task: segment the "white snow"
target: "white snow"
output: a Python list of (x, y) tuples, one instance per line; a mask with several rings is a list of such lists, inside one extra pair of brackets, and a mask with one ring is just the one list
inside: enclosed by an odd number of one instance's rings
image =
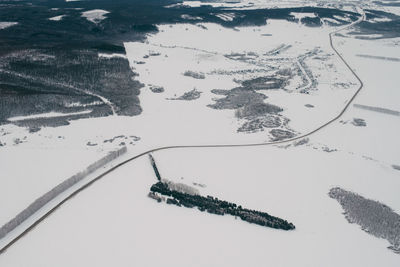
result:
[(49, 18), (49, 20), (55, 21), (59, 21), (63, 19), (66, 15), (61, 15), (57, 16)]
[(325, 22), (329, 22), (333, 24), (338, 24), (338, 21), (334, 20), (336, 19), (327, 18), (323, 18), (322, 20), (325, 24)]
[[(357, 108), (351, 105), (340, 120), (312, 135), (308, 144), (296, 147), (292, 145), (207, 149), (176, 149), (153, 153), (163, 178), (190, 185), (194, 182), (204, 184), (199, 191), (283, 218), (295, 224), (297, 230), (290, 232), (279, 231), (245, 223), (228, 216), (218, 216), (156, 202), (146, 196), (156, 179), (147, 157), (137, 159), (105, 177), (77, 195), (0, 256), (0, 266), (158, 266), (162, 265), (187, 266), (258, 266), (263, 263), (281, 266), (400, 266), (400, 257), (387, 249), (388, 242), (365, 233), (359, 226), (347, 222), (338, 203), (327, 195), (331, 187), (339, 186), (379, 201), (400, 212), (399, 171), (392, 168), (393, 164), (400, 165), (399, 117)], [(228, 89), (238, 86), (232, 79), (248, 79), (259, 75), (255, 73), (227, 75), (223, 71), (257, 70), (267, 75), (273, 73), (267, 66), (298, 69), (308, 82), (302, 86), (298, 76), (285, 89), (265, 92), (268, 97), (265, 101), (283, 107), (283, 115), (290, 119), (289, 126), (300, 134), (311, 130), (338, 114), (358, 87), (357, 81), (329, 47), (328, 34), (334, 27), (310, 28), (284, 21), (269, 20), (266, 26), (229, 29), (212, 24), (199, 24), (209, 30), (191, 24), (173, 25), (159, 25), (160, 33), (148, 36), (148, 43), (124, 43), (132, 70), (140, 74), (136, 79), (146, 84), (139, 96), (143, 113), (134, 117), (112, 116), (71, 121), (70, 125), (54, 128), (49, 127), (35, 133), (13, 125), (0, 125), (0, 142), (7, 145), (0, 147), (1, 176), (0, 184), (0, 223), (8, 220), (39, 195), (124, 142), (128, 145), (130, 157), (153, 148), (169, 145), (238, 144), (269, 141), (269, 135), (265, 132), (238, 134), (236, 130), (240, 123), (232, 110), (214, 110), (207, 107), (217, 95), (210, 93), (211, 89)], [(353, 103), (400, 111), (398, 62), (358, 57), (357, 54), (374, 55), (391, 58), (400, 58), (398, 45), (400, 38), (387, 40), (361, 40), (334, 36), (334, 44), (364, 82), (364, 87)], [(165, 98), (179, 96), (195, 88), (203, 93), (195, 101), (170, 101)], [(301, 61), (310, 69), (319, 86), (308, 95), (295, 91), (307, 88), (312, 81)], [(187, 70), (205, 73), (206, 79), (195, 79), (181, 75)], [(239, 52), (252, 59), (245, 62), (225, 57)], [(212, 2), (216, 5), (235, 5), (238, 9), (250, 4), (244, 1), (240, 3)], [(350, 122), (355, 118), (362, 118), (368, 124), (364, 127), (356, 127)], [(163, 86), (166, 90), (159, 94), (151, 93), (150, 85)], [(278, 1), (257, 1), (252, 5), (280, 5)], [(140, 136), (141, 140), (130, 143), (131, 136)], [(304, 104), (312, 104), (315, 108), (305, 108)], [(120, 135), (114, 142), (104, 142)], [(117, 56), (100, 54), (100, 58)], [(336, 152), (324, 152), (327, 147)], [(17, 138), (24, 143), (15, 144)], [(263, 34), (272, 35), (266, 39)]]
[(186, 7), (190, 7), (194, 8), (204, 6), (211, 6), (217, 8), (237, 9), (241, 10), (248, 9), (261, 9), (265, 8), (288, 7), (299, 7), (307, 5), (308, 6), (314, 6), (318, 4), (312, 1), (292, 0), (272, 0), (268, 1), (262, 0), (242, 0), (240, 1), (184, 1), (181, 3), (173, 4), (165, 7), (170, 8), (175, 8), (183, 6)]
[(67, 108), (74, 107), (86, 107), (100, 105), (105, 104), (102, 102), (98, 101), (94, 101), (94, 102), (83, 104), (79, 102), (68, 103), (64, 105), (66, 106), (64, 107), (69, 107)]
[(117, 53), (113, 53), (109, 54), (105, 53), (98, 53), (99, 58), (126, 58), (126, 55)]
[(0, 30), (13, 26), (18, 24), (18, 22), (0, 22)]
[(227, 21), (233, 21), (236, 15), (234, 14), (236, 13), (223, 13), (219, 14), (214, 15), (222, 20)]
[(289, 14), (293, 16), (297, 19), (301, 20), (301, 19), (306, 17), (315, 18), (316, 16), (316, 14), (314, 13), (310, 13), (306, 12), (302, 13), (296, 12), (292, 12)]
[(351, 22), (351, 18), (346, 17), (337, 15), (333, 15), (334, 18), (338, 20), (342, 20), (346, 21)]
[[(190, 24), (168, 25), (159, 25), (160, 33), (148, 37), (148, 42), (144, 43), (134, 42), (125, 44), (127, 56), (134, 71), (139, 73), (138, 80), (145, 84), (153, 84), (165, 87), (165, 93), (159, 96), (150, 95), (148, 101), (146, 93), (141, 96), (141, 102), (144, 108), (144, 114), (151, 111), (146, 107), (148, 102), (149, 107), (155, 106), (164, 111), (166, 121), (171, 126), (176, 124), (177, 115), (180, 119), (187, 114), (187, 125), (201, 132), (209, 127), (208, 123), (217, 119), (210, 119), (218, 115), (219, 128), (225, 123), (230, 132), (239, 123), (234, 116), (234, 111), (226, 110), (222, 111), (210, 109), (207, 105), (215, 103), (212, 99), (218, 97), (211, 93), (211, 89), (229, 89), (239, 86), (233, 80), (250, 79), (262, 75), (274, 75), (274, 71), (262, 68), (266, 65), (281, 68), (298, 66), (298, 59), (303, 57), (306, 65), (312, 69), (314, 77), (318, 80), (318, 90), (307, 95), (300, 93), (299, 83), (294, 82), (286, 86), (287, 91), (278, 90), (260, 91), (268, 96), (267, 102), (283, 107), (285, 112), (281, 113), (291, 119), (289, 126), (300, 133), (304, 133), (320, 125), (329, 118), (333, 118), (345, 104), (358, 87), (357, 81), (330, 48), (328, 34), (331, 28), (309, 28), (285, 21), (271, 20), (267, 26), (239, 28), (236, 30), (223, 28), (214, 24), (203, 23), (207, 30)], [(171, 103), (165, 98), (172, 98), (194, 88), (204, 93), (199, 100), (188, 103)], [(225, 57), (233, 53), (251, 53), (255, 54), (254, 60), (246, 62)], [(206, 73), (206, 79), (194, 79), (181, 75), (187, 70)], [(154, 50), (162, 55), (155, 57), (143, 58), (150, 50)], [(255, 140), (264, 140), (269, 135), (265, 133), (253, 134)], [(277, 52), (283, 43), (286, 51), (273, 55), (265, 55), (269, 51)], [(324, 61), (314, 59), (314, 56), (307, 56), (307, 53), (326, 56)], [(199, 116), (204, 118), (205, 114), (211, 114), (209, 120), (199, 119), (194, 121), (189, 118)], [(310, 110), (303, 106), (308, 103), (313, 104), (318, 108)], [(346, 84), (349, 88), (344, 90), (336, 85), (339, 82)], [(262, 33), (271, 33), (274, 38), (266, 40)], [(232, 75), (220, 74), (227, 71), (235, 71), (240, 73)], [(253, 71), (245, 74), (239, 71), (249, 69)], [(326, 36), (324, 38), (313, 39), (314, 35)], [(178, 114), (170, 113), (177, 108), (179, 104)], [(309, 87), (310, 77), (305, 75), (309, 83), (303, 87)], [(180, 115), (183, 107), (187, 107), (187, 111)], [(135, 64), (140, 61), (146, 64)], [(259, 75), (255, 71), (263, 71)]]
[(182, 16), (181, 14), (181, 18), (189, 20), (202, 20), (202, 18), (197, 16), (192, 16), (187, 14), (183, 14)]
[(73, 116), (76, 115), (88, 114), (92, 112), (92, 110), (85, 110), (83, 111), (67, 113), (53, 112), (52, 112), (37, 114), (25, 116), (21, 116), (11, 117), (7, 119), (7, 120), (12, 122), (17, 121), (32, 119), (46, 118), (59, 117)]
[(108, 11), (99, 9), (93, 9), (95, 10), (91, 10), (83, 12), (82, 13), (82, 17), (85, 17), (87, 20), (96, 24), (100, 23), (102, 20), (106, 19), (106, 17), (105, 15), (109, 13)]
[[(30, 204), (36, 199), (59, 183), (73, 175), (83, 170), (90, 164), (100, 158), (102, 154), (89, 150), (84, 147), (80, 148), (63, 148), (53, 149), (39, 146), (22, 148), (9, 146), (1, 149), (2, 155), (8, 155), (5, 157), (1, 156), (1, 163), (2, 169), (0, 183), (1, 192), (0, 197), (0, 224), (2, 225), (7, 222)], [(21, 168), (16, 168), (15, 163), (22, 163)]]
[(385, 22), (392, 21), (392, 19), (384, 17), (385, 18), (375, 18), (368, 21), (377, 22)]
[[(293, 222), (296, 226), (296, 231), (286, 232), (248, 224), (229, 216), (216, 216), (193, 209), (181, 208), (157, 202), (146, 197), (150, 187), (156, 180), (148, 159), (144, 157), (110, 175), (76, 197), (11, 248), (0, 259), (0, 263), (9, 266), (16, 266), (21, 262), (29, 262), (31, 266), (49, 266), (61, 258), (66, 260), (57, 262), (57, 266), (86, 266), (93, 263), (97, 266), (126, 265), (138, 266), (145, 262), (147, 266), (159, 266), (166, 262), (172, 262), (176, 266), (212, 266), (254, 266), (267, 260), (277, 266), (377, 266), (381, 264), (388, 266), (398, 266), (400, 260), (398, 256), (386, 248), (388, 242), (368, 235), (356, 225), (347, 222), (339, 205), (327, 195), (330, 188), (338, 185), (388, 204), (398, 212), (400, 208), (397, 189), (400, 185), (397, 173), (388, 168), (347, 153), (326, 153), (307, 146), (295, 148), (260, 147), (254, 148), (176, 150), (156, 153), (155, 157), (162, 175), (169, 179), (189, 184), (194, 181), (204, 183), (207, 187), (198, 189), (204, 194), (211, 194), (225, 200), (233, 201), (247, 207), (265, 211)], [(169, 242), (159, 250), (157, 245), (164, 242)], [(25, 254), (23, 259), (18, 255)]]

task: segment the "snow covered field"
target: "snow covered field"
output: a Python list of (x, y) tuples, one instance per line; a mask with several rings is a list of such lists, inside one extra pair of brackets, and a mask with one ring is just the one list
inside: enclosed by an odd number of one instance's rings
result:
[(86, 114), (91, 112), (91, 110), (87, 110), (85, 111), (78, 112), (72, 113), (58, 113), (54, 112), (38, 114), (25, 116), (20, 116), (8, 118), (8, 121), (14, 122), (15, 121), (25, 120), (32, 119), (44, 118), (59, 117), (69, 116), (73, 115)]
[[(184, 24), (171, 26), (167, 25), (160, 26), (160, 33), (150, 36), (147, 43), (126, 43), (127, 56), (134, 71), (139, 73), (138, 80), (149, 86), (163, 86), (165, 93), (151, 98), (152, 105), (168, 114), (170, 109), (176, 107), (176, 103), (170, 104), (168, 98), (179, 96), (195, 88), (202, 93), (200, 99), (188, 103), (185, 115), (210, 114), (214, 116), (225, 116), (225, 120), (218, 120), (220, 123), (228, 122), (244, 123), (236, 120), (234, 110), (228, 111), (224, 110), (222, 115), (220, 110), (210, 110), (210, 106), (218, 96), (212, 92), (213, 88), (228, 90), (240, 86), (240, 81), (272, 76), (276, 77), (280, 70), (290, 72), (293, 78), (282, 77), (287, 86), (257, 91), (268, 97), (265, 102), (284, 108), (281, 118), (290, 118), (289, 126), (282, 125), (282, 129), (288, 128), (299, 134), (308, 132), (339, 113), (351, 96), (359, 87), (357, 81), (330, 48), (328, 34), (333, 28), (310, 28), (284, 21), (272, 20), (265, 26), (234, 29), (225, 29), (214, 24), (200, 24), (196, 25)], [(194, 79), (181, 74), (188, 70), (205, 74), (205, 79)], [(196, 125), (191, 126), (202, 132), (201, 128), (206, 129), (210, 120), (192, 120)], [(176, 123), (176, 117), (172, 116), (168, 119), (171, 124)], [(316, 34), (326, 37), (316, 40), (312, 36)], [(307, 74), (302, 65), (313, 71)], [(306, 104), (314, 105), (314, 109), (306, 108)], [(146, 98), (142, 97), (141, 102), (146, 106)], [(260, 136), (264, 139), (269, 135), (264, 133)], [(201, 41), (207, 39), (207, 44)], [(183, 105), (178, 109), (182, 111)]]
[(84, 17), (89, 21), (94, 23), (97, 24), (103, 20), (106, 19), (106, 16), (104, 16), (110, 12), (104, 10), (98, 9), (93, 9), (95, 10), (91, 10), (83, 12), (82, 13), (82, 17)]
[[(246, 223), (229, 216), (219, 216), (156, 202), (146, 196), (156, 179), (147, 157), (141, 157), (111, 173), (69, 201), (0, 256), (0, 266), (161, 266), (255, 266), (272, 263), (277, 266), (400, 266), (400, 256), (387, 249), (388, 241), (364, 233), (358, 225), (348, 223), (339, 204), (327, 195), (331, 188), (340, 187), (384, 203), (400, 214), (400, 171), (393, 167), (400, 165), (399, 117), (351, 105), (340, 119), (302, 142), (259, 147), (170, 149), (153, 153), (163, 178), (195, 186), (204, 196), (208, 194), (254, 209), (265, 211), (294, 223), (297, 230), (285, 232)], [(262, 90), (254, 90), (263, 102), (282, 108), (274, 117), (286, 122), (272, 128), (290, 132), (298, 136), (313, 130), (340, 113), (359, 86), (357, 80), (330, 48), (328, 34), (337, 28), (326, 25), (310, 29), (301, 23), (302, 18), (313, 17), (314, 13), (295, 13), (299, 23), (269, 19), (267, 25), (258, 27), (243, 27), (231, 29), (209, 23), (159, 25), (159, 33), (149, 35), (147, 41), (125, 43), (126, 56), (133, 71), (139, 74), (135, 79), (145, 84), (139, 96), (143, 113), (135, 117), (112, 116), (71, 121), (69, 125), (53, 128), (48, 126), (37, 132), (11, 125), (0, 125), (0, 159), (1, 165), (0, 194), (0, 224), (5, 223), (40, 195), (112, 150), (127, 145), (129, 157), (159, 147), (176, 145), (243, 144), (272, 141), (274, 137), (268, 127), (249, 132), (237, 132), (248, 121), (237, 114), (246, 110), (211, 108), (236, 87), (244, 87), (258, 78), (267, 78)], [(398, 46), (400, 39), (362, 40), (343, 32), (333, 39), (333, 44), (365, 83), (363, 89), (352, 104), (400, 111), (399, 62), (374, 58), (400, 58)], [(106, 11), (93, 10), (85, 15), (94, 24), (105, 18)], [(240, 8), (255, 8), (251, 3), (219, 3), (214, 4)], [(269, 78), (280, 77), (285, 85), (278, 88), (268, 88), (278, 81)], [(217, 17), (229, 22), (234, 16), (228, 12)], [(121, 54), (98, 54), (103, 58), (126, 57)], [(50, 113), (36, 116), (63, 116)], [(264, 1), (250, 1), (259, 6)], [(103, 102), (112, 106), (108, 99), (102, 98)], [(18, 161), (22, 167), (14, 168)], [(15, 119), (39, 119), (32, 117)]]
[[(0, 218), (0, 224), (3, 225), (30, 204), (37, 198), (59, 183), (84, 169), (93, 162), (100, 158), (102, 154), (85, 149), (79, 149), (67, 148), (63, 149), (35, 148), (10, 147), (1, 149), (2, 156), (1, 161), (2, 168), (0, 181), (2, 190), (0, 197), (0, 207), (1, 211)], [(23, 162), (23, 168), (15, 168), (15, 162)]]
[(17, 22), (0, 22), (0, 30), (5, 29), (7, 28), (18, 24)]
[(49, 20), (55, 21), (59, 21), (63, 19), (65, 16), (66, 15), (60, 15), (58, 16), (57, 16), (49, 18)]
[[(340, 186), (380, 201), (399, 211), (400, 207), (397, 189), (400, 185), (398, 172), (388, 167), (342, 151), (329, 153), (305, 145), (297, 147), (283, 148), (274, 147), (177, 150), (160, 152), (155, 155), (162, 177), (189, 184), (193, 182), (204, 184), (206, 188), (198, 188), (202, 193), (209, 194), (256, 209), (260, 209), (295, 222), (296, 230), (289, 232), (278, 231), (246, 223), (227, 216), (223, 217), (159, 203), (145, 196), (156, 179), (148, 159), (144, 157), (120, 169), (73, 199), (40, 225), (30, 234), (12, 247), (0, 259), (0, 263), (9, 266), (16, 266), (28, 260), (31, 266), (57, 266), (86, 265), (107, 266), (114, 264), (126, 266), (135, 265), (158, 266), (166, 262), (173, 262), (175, 266), (254, 266), (261, 262), (274, 262), (274, 266), (349, 266), (376, 266), (383, 263), (387, 266), (397, 266), (400, 261), (399, 256), (387, 249), (388, 243), (364, 233), (359, 227), (346, 221), (338, 204), (327, 195), (331, 187)], [(169, 240), (175, 240), (163, 246), (158, 245)], [(24, 256), (23, 262), (19, 256), (22, 252)]]

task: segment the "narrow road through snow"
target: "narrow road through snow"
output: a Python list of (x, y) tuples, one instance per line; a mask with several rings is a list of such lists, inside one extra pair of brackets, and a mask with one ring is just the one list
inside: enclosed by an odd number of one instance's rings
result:
[(76, 195), (90, 186), (108, 174), (134, 160), (150, 153), (163, 150), (175, 149), (198, 148), (207, 148), (230, 147), (242, 147), (261, 146), (281, 144), (290, 142), (307, 137), (315, 133), (328, 126), (339, 119), (342, 116), (359, 93), (363, 87), (363, 82), (343, 57), (336, 49), (333, 44), (332, 36), (338, 32), (352, 27), (365, 19), (365, 14), (363, 10), (359, 8), (362, 15), (358, 20), (341, 28), (329, 33), (330, 45), (333, 50), (355, 77), (359, 81), (360, 85), (356, 92), (352, 96), (338, 115), (323, 124), (317, 128), (307, 133), (293, 138), (280, 141), (259, 143), (239, 144), (221, 144), (199, 145), (168, 146), (152, 149), (132, 157), (118, 164), (95, 178), (72, 193), (52, 208), (16, 237), (0, 249), (0, 254), (4, 253), (7, 249), (33, 229), (38, 224), (49, 216), (66, 202), (72, 199)]

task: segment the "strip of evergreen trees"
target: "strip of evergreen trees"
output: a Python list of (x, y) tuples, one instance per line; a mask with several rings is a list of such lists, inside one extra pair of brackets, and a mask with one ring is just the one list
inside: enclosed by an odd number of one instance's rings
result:
[(204, 197), (199, 195), (193, 195), (173, 190), (170, 189), (166, 183), (159, 181), (151, 187), (150, 191), (154, 193), (158, 193), (167, 197), (166, 203), (189, 208), (197, 207), (201, 211), (206, 211), (209, 213), (220, 215), (229, 214), (233, 216), (238, 217), (247, 222), (277, 229), (287, 230), (291, 230), (295, 229), (295, 226), (283, 219), (272, 216), (267, 213), (259, 211), (247, 209), (230, 202), (220, 200), (211, 196)]

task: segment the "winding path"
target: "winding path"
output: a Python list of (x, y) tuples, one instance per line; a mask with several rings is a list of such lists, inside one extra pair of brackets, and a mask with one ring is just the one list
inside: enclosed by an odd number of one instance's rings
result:
[(336, 49), (333, 44), (332, 36), (336, 33), (351, 27), (365, 20), (365, 14), (361, 8), (362, 16), (356, 21), (350, 24), (340, 28), (330, 33), (329, 32), (330, 45), (333, 50), (359, 82), (360, 86), (337, 116), (326, 122), (317, 128), (307, 133), (293, 138), (280, 141), (259, 143), (239, 144), (224, 144), (198, 145), (168, 146), (152, 149), (132, 157), (120, 163), (98, 176), (69, 195), (37, 220), (30, 226), (7, 244), (2, 248), (0, 250), (0, 255), (3, 253), (16, 242), (23, 237), (49, 216), (66, 202), (70, 200), (75, 196), (108, 174), (134, 160), (150, 153), (163, 150), (189, 148), (209, 148), (232, 147), (243, 147), (262, 146), (273, 145), (291, 142), (297, 140), (307, 137), (315, 133), (328, 126), (339, 119), (342, 116), (359, 93), (363, 87), (363, 82), (343, 57)]

